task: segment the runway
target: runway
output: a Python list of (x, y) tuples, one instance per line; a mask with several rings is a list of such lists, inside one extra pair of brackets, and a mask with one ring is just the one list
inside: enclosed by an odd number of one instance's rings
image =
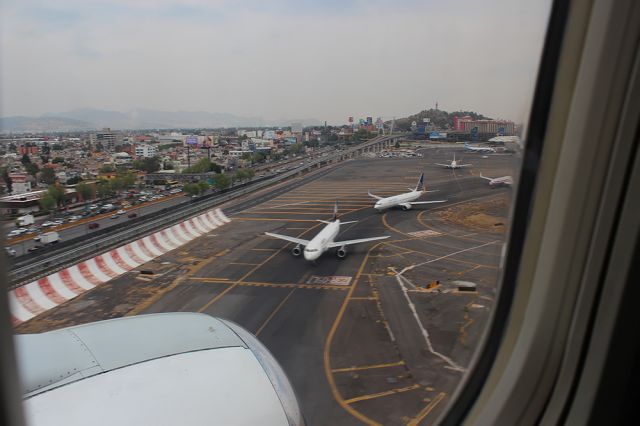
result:
[[(500, 258), (507, 229), (511, 188), (491, 189), (478, 173), (494, 177), (513, 173), (516, 160), (511, 156), (462, 155), (464, 162), (474, 163), (472, 168), (452, 171), (432, 165), (452, 158), (451, 149), (423, 151), (424, 158), (382, 158), (350, 161), (338, 167), (223, 206), (232, 223), (199, 238), (18, 327), (19, 332), (38, 332), (97, 320), (137, 314), (176, 311), (200, 312), (233, 320), (258, 336), (283, 366), (296, 389), (308, 424), (432, 424), (447, 404), (468, 365), (493, 304), (500, 272)], [(311, 239), (324, 225), (315, 219), (329, 220), (336, 200), (342, 220), (358, 220), (341, 229), (340, 240), (390, 235), (388, 240), (352, 246), (343, 261), (328, 251), (315, 265), (290, 255), (291, 244), (264, 236), (265, 231)], [(386, 197), (413, 188), (420, 173), (424, 171), (428, 190), (438, 190), (424, 195), (423, 200), (447, 199), (446, 203), (418, 206), (409, 211), (391, 210), (381, 214), (375, 211), (367, 191)], [(475, 289), (461, 288), (457, 281), (474, 284)], [(154, 274), (139, 274), (140, 269)]]

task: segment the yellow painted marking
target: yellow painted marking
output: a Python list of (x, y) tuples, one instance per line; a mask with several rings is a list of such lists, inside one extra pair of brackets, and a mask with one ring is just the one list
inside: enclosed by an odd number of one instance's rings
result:
[(323, 350), (323, 362), (326, 377), (333, 396), (340, 406), (352, 415), (367, 425), (381, 425), (353, 408), (344, 400), (337, 388), (332, 371), (330, 359), (330, 349), (336, 330), (342, 319), (347, 306), (351, 298), (369, 257), (370, 253), (382, 243), (378, 243), (369, 249), (359, 268), (352, 285), (349, 288), (349, 292), (347, 296), (344, 300), (328, 334)]
[(374, 369), (393, 367), (405, 365), (405, 362), (401, 360), (397, 362), (391, 363), (372, 365), (343, 368), (335, 369), (332, 370), (333, 373), (346, 372)]
[(441, 392), (431, 401), (429, 403), (423, 410), (421, 410), (415, 418), (408, 422), (407, 426), (416, 426), (443, 400), (447, 393)]
[(376, 297), (351, 297), (350, 300), (378, 300), (378, 298)]
[(294, 292), (295, 292), (296, 288), (293, 288), (287, 295), (278, 305), (263, 323), (255, 333), (256, 336), (260, 336), (259, 335), (264, 328), (271, 320), (280, 309), (286, 302)]
[(365, 395), (345, 400), (345, 404), (351, 404), (356, 402), (378, 398), (405, 392), (421, 388), (420, 384), (415, 384), (410, 386), (402, 388), (393, 389), (388, 391), (373, 394)]
[(228, 265), (246, 265), (253, 266), (258, 265), (257, 263), (253, 263), (235, 262), (229, 262)]

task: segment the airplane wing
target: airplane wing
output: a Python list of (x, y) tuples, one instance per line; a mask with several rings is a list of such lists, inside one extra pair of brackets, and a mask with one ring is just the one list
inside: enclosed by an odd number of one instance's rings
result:
[(462, 165), (458, 165), (458, 167), (468, 167), (473, 165), (471, 164), (460, 164)]
[(326, 247), (330, 248), (356, 244), (361, 243), (373, 241), (389, 238), (389, 236), (383, 236), (381, 237), (376, 237), (360, 239), (341, 241), (333, 242)]
[(368, 195), (373, 198), (379, 200), (380, 200), (382, 199), (383, 198), (370, 193), (369, 191), (368, 194)]
[(305, 246), (308, 245), (309, 241), (310, 240), (306, 240), (288, 236), (284, 235), (266, 232), (265, 231), (265, 235), (279, 239), (287, 241)]
[(444, 167), (450, 167), (450, 164), (445, 164), (433, 163), (436, 165)]
[(482, 173), (480, 173), (480, 177), (486, 180), (492, 181), (493, 179), (494, 178), (489, 178), (482, 175)]
[(414, 202), (410, 202), (408, 203), (412, 205), (421, 204), (427, 204), (436, 203), (440, 203), (448, 201), (449, 200), (435, 200), (431, 201), (424, 201)]

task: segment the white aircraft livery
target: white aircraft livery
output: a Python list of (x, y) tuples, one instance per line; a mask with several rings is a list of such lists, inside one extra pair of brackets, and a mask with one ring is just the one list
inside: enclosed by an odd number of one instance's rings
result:
[(341, 222), (338, 218), (338, 206), (336, 201), (333, 217), (331, 221), (317, 220), (327, 225), (312, 239), (308, 240), (267, 232), (266, 231), (265, 235), (294, 243), (297, 245), (291, 250), (295, 257), (304, 254), (305, 259), (309, 261), (315, 261), (325, 252), (329, 249), (339, 247), (335, 254), (340, 258), (345, 258), (347, 253), (346, 246), (361, 243), (369, 242), (389, 238), (389, 236), (384, 236), (342, 241), (334, 241), (339, 233), (341, 224), (355, 223), (356, 221)]
[(513, 180), (511, 176), (506, 176), (495, 178), (491, 178), (483, 176), (481, 172), (480, 177), (482, 178), (489, 181), (489, 185), (492, 187), (503, 186), (512, 186), (513, 182)]
[(413, 205), (420, 204), (442, 203), (448, 200), (420, 201), (415, 201), (425, 192), (434, 192), (432, 191), (424, 191), (424, 173), (422, 173), (414, 190), (409, 188), (411, 192), (406, 193), (384, 198), (375, 195), (368, 191), (368, 195), (377, 200), (374, 207), (379, 212), (390, 208), (398, 206), (405, 211), (411, 209)]
[(470, 164), (461, 164), (456, 160), (455, 153), (453, 159), (450, 164), (443, 164), (435, 163), (435, 165), (441, 166), (453, 170), (465, 167), (473, 166)]
[(464, 145), (464, 150), (466, 151), (482, 153), (494, 153), (497, 151), (494, 149), (489, 147), (483, 146), (472, 146), (467, 143), (469, 142), (465, 142)]

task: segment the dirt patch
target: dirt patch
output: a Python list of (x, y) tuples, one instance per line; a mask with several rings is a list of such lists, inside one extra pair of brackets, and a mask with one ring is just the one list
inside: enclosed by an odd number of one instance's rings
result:
[(498, 233), (504, 233), (508, 222), (509, 201), (505, 195), (485, 202), (471, 202), (455, 206), (440, 212), (440, 216), (443, 220), (472, 229)]

